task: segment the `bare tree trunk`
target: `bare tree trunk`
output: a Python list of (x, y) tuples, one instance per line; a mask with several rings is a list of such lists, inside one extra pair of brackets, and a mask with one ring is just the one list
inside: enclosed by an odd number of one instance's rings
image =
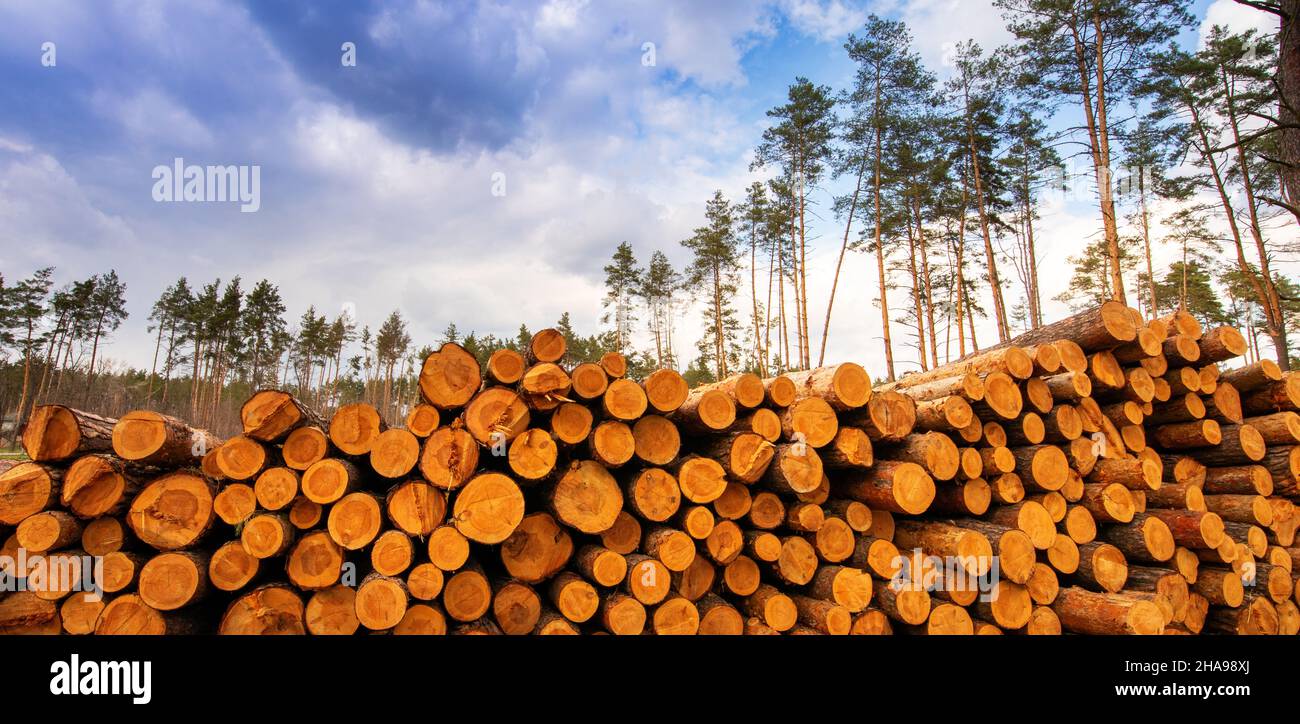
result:
[(779, 326), (779, 337), (783, 348), (782, 359), (782, 371), (790, 370), (789, 345), (789, 331), (787, 321), (784, 288), (785, 290), (785, 277), (784, 244), (778, 238), (775, 243), (779, 250), (778, 255), (778, 292), (780, 309)]
[(161, 343), (163, 328), (163, 321), (161, 318), (158, 323), (158, 332), (156, 338), (155, 349), (149, 378), (148, 389), (145, 404), (147, 408), (152, 400), (154, 389), (154, 384), (156, 376), (158, 359), (161, 347)]
[[(962, 173), (962, 203), (958, 226), (958, 231), (955, 247), (956, 265), (955, 269), (957, 290), (957, 317), (956, 322), (959, 340), (959, 357), (965, 357), (966, 353), (965, 332), (962, 325), (968, 311), (968, 300), (966, 300), (966, 286), (964, 276), (964, 262), (965, 238), (968, 210), (968, 180), (964, 167)], [(974, 327), (972, 318), (971, 322), (972, 340)]]
[(915, 324), (917, 332), (917, 347), (921, 370), (928, 370), (925, 349), (925, 330), (920, 278), (916, 262), (917, 246), (910, 218), (907, 222), (907, 230), (909, 253), (908, 258), (909, 270), (912, 281), (912, 292), (914, 307)]
[[(1119, 264), (1120, 253), (1110, 180), (1111, 172), (1109, 161), (1109, 142), (1106, 138), (1104, 88), (1098, 88), (1098, 105), (1094, 110), (1092, 87), (1088, 69), (1088, 50), (1084, 44), (1079, 31), (1079, 19), (1076, 15), (1072, 17), (1071, 28), (1076, 63), (1080, 77), (1080, 90), (1098, 194), (1110, 271), (1109, 287), (1114, 299), (1127, 304)], [(1095, 52), (1096, 61), (1104, 60), (1099, 16), (1094, 14), (1094, 23), (1096, 27)], [(1099, 61), (1096, 70), (1097, 83), (1104, 83), (1104, 69)]]
[(755, 365), (760, 376), (766, 377), (765, 366), (762, 353), (758, 313), (758, 301), (756, 284), (757, 280), (756, 264), (757, 230), (757, 223), (751, 222), (750, 238), (751, 256), (750, 260), (752, 315), (754, 330), (754, 343)]
[(101, 315), (100, 321), (96, 328), (92, 343), (92, 348), (90, 362), (87, 373), (87, 379), (86, 388), (84, 396), (85, 401), (88, 405), (95, 373), (94, 367), (97, 356), (97, 350), (98, 342), (102, 332), (104, 317)]
[[(883, 249), (881, 207), (881, 158), (882, 146), (880, 122), (878, 117), (875, 126), (874, 189), (874, 216), (875, 222), (874, 239), (878, 265), (881, 316), (885, 351), (887, 380), (892, 381), (896, 380), (887, 297), (887, 280)], [(880, 100), (879, 95), (879, 81), (877, 78), (877, 92), (876, 97), (877, 115)]]
[(803, 352), (805, 344), (806, 332), (802, 313), (803, 301), (803, 292), (801, 284), (798, 238), (797, 215), (799, 211), (797, 207), (791, 217), (790, 239), (791, 243), (791, 282), (794, 294), (793, 301), (796, 332), (796, 348), (797, 360), (795, 368), (801, 368), (803, 363)]
[(767, 279), (766, 300), (763, 313), (763, 326), (761, 346), (761, 354), (763, 361), (764, 378), (770, 375), (769, 368), (771, 361), (771, 346), (773, 279), (775, 267), (775, 247), (768, 248), (769, 256), (769, 262)]
[(939, 367), (937, 353), (937, 338), (934, 313), (933, 290), (931, 275), (932, 266), (929, 261), (929, 256), (920, 207), (920, 200), (914, 197), (913, 201), (917, 227), (917, 234), (922, 265), (925, 309), (928, 327), (930, 331), (929, 347), (932, 367)]
[(991, 237), (984, 194), (982, 178), (969, 101), (969, 89), (965, 85), (963, 89), (966, 118), (967, 139), (975, 190), (977, 209), (984, 243), (991, 293), (1000, 342), (1006, 342), (1009, 338), (1009, 329)]
[(722, 381), (727, 375), (727, 363), (725, 351), (725, 334), (721, 300), (722, 293), (721, 286), (721, 271), (715, 263), (713, 270), (715, 345), (715, 364), (717, 372), (717, 379)]
[(799, 263), (800, 295), (799, 312), (801, 319), (802, 338), (801, 351), (801, 368), (806, 369), (811, 368), (811, 334), (809, 324), (806, 264), (807, 260), (806, 254), (805, 199), (804, 177), (801, 173), (799, 181)]
[(34, 322), (29, 319), (27, 323), (27, 332), (24, 344), (24, 355), (23, 374), (21, 392), (15, 420), (14, 434), (17, 435), (17, 431), (22, 429), (23, 422), (26, 416), (28, 398), (31, 374), (32, 339)]
[(176, 324), (174, 318), (171, 322), (169, 333), (169, 344), (164, 366), (164, 378), (161, 404), (165, 406), (167, 402), (175, 347)]
[(1149, 307), (1148, 316), (1157, 316), (1157, 298), (1154, 277), (1150, 238), (1150, 232), (1149, 213), (1146, 196), (1146, 189), (1145, 168), (1137, 168), (1138, 178), (1140, 214), (1144, 247), (1147, 274), (1148, 300)]
[(1096, 131), (1099, 151), (1098, 186), (1104, 230), (1111, 263), (1111, 283), (1116, 300), (1127, 304), (1120, 262), (1120, 249), (1113, 197), (1113, 190), (1110, 180), (1112, 176), (1111, 170), (1105, 86), (1105, 57), (1100, 12), (1094, 9), (1093, 18), (1095, 33), (1095, 62), (1097, 109), (1096, 120)]
[[(1266, 333), (1274, 342), (1278, 365), (1285, 370), (1289, 368), (1289, 357), (1285, 344), (1285, 336), (1279, 328), (1275, 327), (1271, 312), (1270, 297), (1266, 288), (1261, 282), (1258, 275), (1251, 269), (1245, 255), (1243, 242), (1233, 206), (1227, 192), (1225, 182), (1217, 161), (1211, 151), (1213, 147), (1203, 125), (1200, 112), (1193, 104), (1189, 103), (1188, 108), (1201, 143), (1201, 150), (1210, 169), (1213, 180), (1227, 219), (1237, 257), (1239, 269), (1248, 280), (1255, 291), (1258, 301), (1265, 311)], [(1186, 282), (1184, 278), (1184, 306), (1186, 295)], [(1186, 264), (1184, 260), (1184, 274), (1186, 274)], [(1277, 346), (1280, 340), (1283, 346)]]
[(1278, 352), (1278, 364), (1284, 370), (1289, 370), (1289, 348), (1281, 302), (1271, 271), (1270, 259), (1259, 222), (1254, 187), (1245, 149), (1241, 142), (1237, 116), (1235, 110), (1234, 91), (1225, 72), (1221, 67), (1221, 73), (1228, 110), (1228, 118), (1233, 136), (1236, 156), (1247, 207), (1250, 230), (1259, 259), (1261, 280), (1266, 297), (1266, 317), (1270, 318), (1270, 335)]
[(845, 256), (850, 235), (850, 231), (857, 203), (866, 166), (866, 157), (864, 156), (856, 177), (855, 186), (851, 197), (841, 249), (837, 260), (825, 318), (819, 354), (818, 367), (824, 365), (826, 347), (831, 316), (841, 270)]

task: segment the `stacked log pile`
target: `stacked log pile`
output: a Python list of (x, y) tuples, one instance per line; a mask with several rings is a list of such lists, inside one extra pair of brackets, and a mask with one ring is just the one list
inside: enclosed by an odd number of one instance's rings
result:
[[(243, 434), (223, 442), (176, 419), (142, 410), (114, 420), (63, 407), (39, 407), (22, 438), (31, 461), (0, 467), (0, 561), (7, 584), (0, 596), (0, 632), (10, 633), (779, 634), (1140, 634), (1181, 633), (1295, 634), (1300, 630), (1295, 505), (1300, 469), (1300, 378), (1267, 361), (1229, 367), (1247, 344), (1231, 327), (1204, 330), (1186, 313), (1147, 322), (1122, 304), (1110, 303), (972, 356), (874, 389), (864, 368), (850, 363), (763, 379), (747, 373), (693, 389), (672, 369), (631, 381), (620, 354), (566, 367), (564, 337), (552, 329), (536, 334), (526, 353), (498, 349), (484, 365), (459, 346), (448, 344), (426, 358), (419, 378), (423, 401), (401, 421), (387, 421), (369, 404), (346, 404), (326, 419), (285, 391), (260, 390), (242, 406)], [(102, 598), (84, 595), (42, 568), (96, 566)]]

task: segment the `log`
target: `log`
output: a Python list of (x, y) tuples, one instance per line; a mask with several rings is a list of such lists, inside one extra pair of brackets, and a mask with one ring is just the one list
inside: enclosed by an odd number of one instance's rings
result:
[(209, 583), (207, 573), (209, 562), (209, 555), (193, 552), (183, 551), (163, 553), (150, 559), (140, 571), (137, 586), (140, 597), (143, 602), (157, 611), (173, 611), (201, 600), (207, 592)]
[(1210, 395), (1204, 399), (1207, 417), (1215, 419), (1221, 422), (1241, 424), (1244, 420), (1244, 412), (1239, 394), (1231, 384), (1224, 383), (1218, 385)]
[(1229, 608), (1219, 608), (1211, 609), (1205, 620), (1207, 629), (1214, 632), (1241, 635), (1277, 635), (1279, 628), (1277, 608), (1266, 599), (1256, 598), (1247, 605), (1239, 609)]
[(349, 461), (339, 458), (325, 458), (308, 468), (301, 476), (301, 491), (307, 499), (322, 505), (333, 503), (360, 486), (362, 477), (360, 469)]
[(930, 432), (910, 435), (902, 440), (896, 445), (891, 445), (884, 454), (890, 459), (917, 463), (926, 469), (935, 480), (945, 481), (952, 480), (957, 474), (961, 459), (959, 450), (950, 437), (940, 432)]
[(1099, 459), (1086, 477), (1087, 482), (1099, 484), (1118, 484), (1132, 491), (1155, 490), (1160, 487), (1163, 475), (1161, 462), (1150, 457), (1136, 457), (1132, 458)]
[(1019, 529), (1027, 534), (1035, 548), (1039, 550), (1047, 550), (1052, 546), (1057, 536), (1055, 524), (1047, 510), (1040, 504), (1031, 500), (1025, 500), (1013, 505), (1001, 506), (993, 510), (988, 517), (990, 521)]
[(1110, 349), (1137, 338), (1137, 328), (1124, 305), (1117, 302), (1107, 302), (1096, 308), (1035, 329), (1011, 340), (1010, 344), (1024, 346), (1068, 340), (1076, 344), (1086, 352), (1092, 352), (1101, 349)]
[(490, 607), (492, 591), (489, 581), (480, 568), (471, 566), (457, 572), (448, 579), (443, 590), (443, 607), (447, 615), (455, 620), (463, 622), (475, 621), (487, 613)]
[(441, 423), (441, 415), (438, 409), (425, 403), (418, 403), (410, 408), (404, 421), (407, 429), (410, 433), (421, 439), (427, 438)]
[(320, 415), (290, 394), (277, 389), (265, 389), (254, 392), (242, 406), (240, 412), (243, 433), (249, 437), (262, 442), (282, 442), (291, 431), (301, 426), (307, 425), (319, 428), (324, 427), (324, 420)]
[(881, 460), (871, 469), (853, 473), (841, 479), (838, 486), (840, 492), (850, 498), (864, 503), (873, 508), (899, 513), (920, 514), (928, 508), (935, 495), (934, 479), (920, 466), (914, 463)]
[(559, 453), (558, 446), (550, 433), (539, 428), (530, 428), (519, 435), (511, 442), (507, 457), (508, 464), (511, 472), (525, 484), (534, 483), (548, 478), (555, 469)]
[[(604, 466), (594, 461), (575, 462), (546, 493), (547, 502), (557, 519), (578, 530), (587, 533), (599, 533), (613, 527), (617, 514), (622, 510), (623, 499), (617, 482)], [(679, 483), (682, 477), (679, 471)]]
[[(268, 585), (251, 591), (237, 599), (229, 606), (221, 620), (218, 631), (222, 634), (245, 635), (290, 634), (306, 634), (305, 619), (305, 606), (299, 594), (289, 587), (281, 585)], [(101, 626), (105, 623), (101, 617)]]
[(1266, 445), (1291, 445), (1300, 444), (1300, 415), (1293, 412), (1285, 411), (1268, 415), (1245, 418), (1243, 422), (1257, 431)]
[[(872, 396), (864, 409), (846, 416), (845, 423), (862, 428), (873, 441), (897, 442), (910, 434), (915, 425), (916, 415), (916, 402), (908, 395), (887, 391)], [(810, 439), (808, 443), (817, 446)]]
[(1242, 411), (1248, 415), (1262, 415), (1280, 411), (1300, 411), (1300, 376), (1284, 372), (1282, 381), (1268, 383), (1259, 387), (1241, 399)]
[(34, 408), (22, 432), (22, 446), (28, 458), (36, 462), (52, 462), (65, 460), (85, 454), (110, 451), (112, 447), (112, 436), (117, 420), (59, 405), (39, 405)]
[(576, 445), (586, 440), (592, 427), (593, 421), (592, 412), (586, 407), (577, 403), (567, 402), (562, 404), (552, 412), (550, 423), (550, 431), (557, 441), (564, 445)]
[(1168, 525), (1178, 545), (1193, 549), (1216, 549), (1223, 540), (1224, 534), (1223, 521), (1218, 515), (1210, 512), (1161, 509), (1151, 509), (1149, 514), (1160, 519)]
[(1157, 427), (1153, 430), (1157, 444), (1164, 448), (1171, 449), (1180, 449), (1218, 446), (1221, 442), (1222, 436), (1219, 424), (1213, 420), (1198, 420), (1190, 422), (1170, 424)]
[(481, 369), (476, 358), (462, 347), (453, 343), (445, 343), (436, 351), (427, 356), (423, 362), (419, 378), (420, 391), (424, 401), (441, 410), (455, 409), (464, 406), (478, 391), (482, 381)]
[(327, 521), (327, 529), (331, 538), (346, 550), (359, 550), (370, 544), (377, 536), (382, 526), (383, 518), (381, 501), (372, 494), (358, 491), (344, 496), (331, 506)]
[(678, 408), (669, 415), (670, 419), (683, 429), (698, 434), (707, 434), (727, 429), (733, 424), (736, 418), (736, 405), (727, 394), (719, 390), (703, 390), (697, 387)]
[(208, 582), (218, 590), (228, 592), (238, 591), (251, 583), (260, 571), (260, 561), (245, 550), (240, 541), (230, 541), (223, 544), (213, 552), (209, 559), (206, 573)]
[(361, 456), (369, 453), (383, 431), (387, 429), (387, 425), (374, 407), (365, 403), (356, 403), (340, 407), (331, 418), (328, 432), (330, 440), (336, 448), (345, 455), (354, 456)]
[[(452, 516), (456, 529), (469, 539), (478, 543), (493, 544), (506, 540), (521, 522), (525, 512), (525, 504), (523, 494), (513, 480), (505, 475), (491, 472), (478, 475), (470, 480), (457, 493), (453, 501)], [(614, 485), (614, 490), (621, 508), (621, 496)]]
[(289, 516), (278, 513), (263, 512), (253, 516), (244, 522), (239, 534), (239, 542), (246, 553), (261, 561), (284, 553), (294, 541), (295, 528), (289, 521)]
[(314, 426), (303, 426), (295, 429), (287, 435), (281, 449), (281, 455), (284, 463), (287, 467), (299, 471), (304, 471), (329, 454), (329, 440), (323, 428)]
[(678, 409), (686, 400), (690, 392), (690, 386), (683, 377), (673, 369), (660, 369), (651, 373), (642, 383), (647, 400), (649, 408), (660, 414), (669, 414)]
[(60, 503), (80, 519), (91, 519), (119, 514), (141, 487), (140, 475), (147, 474), (138, 468), (129, 469), (119, 458), (105, 454), (91, 454), (77, 458), (65, 472), (60, 491)]
[(1153, 602), (1127, 595), (1110, 593), (1097, 593), (1073, 586), (1062, 589), (1051, 607), (1056, 612), (1064, 629), (1076, 633), (1099, 635), (1157, 635), (1163, 631), (1165, 622), (1158, 606)]
[(989, 419), (993, 416), (1006, 420), (1018, 419), (1024, 405), (1024, 399), (1019, 386), (1010, 376), (999, 372), (995, 372), (983, 377), (984, 395), (981, 401), (973, 405), (973, 411), (982, 419)]
[(1128, 575), (1127, 563), (1123, 553), (1116, 547), (1107, 543), (1096, 541), (1079, 546), (1078, 551), (1078, 570), (1075, 579), (1086, 588), (1112, 593), (1117, 593), (1123, 589)]
[(870, 467), (874, 462), (874, 453), (870, 437), (866, 432), (859, 428), (844, 426), (839, 429), (832, 443), (822, 449), (820, 456), (825, 467), (836, 469)]
[(192, 472), (178, 471), (161, 476), (148, 483), (130, 505), (126, 515), (127, 523), (137, 538), (156, 549), (165, 551), (182, 549), (194, 545), (211, 526), (215, 517), (213, 506), (215, 486), (205, 478)]
[(599, 399), (605, 392), (608, 387), (610, 381), (604, 370), (599, 364), (587, 362), (576, 365), (569, 373), (572, 384), (572, 391), (575, 397), (587, 401)]
[(1137, 329), (1137, 336), (1133, 341), (1121, 345), (1112, 350), (1118, 361), (1127, 364), (1131, 364), (1161, 354), (1164, 337), (1149, 328), (1141, 327)]
[(510, 537), (502, 543), (500, 554), (503, 564), (511, 576), (524, 583), (535, 584), (550, 578), (567, 564), (574, 552), (574, 544), (568, 532), (548, 513), (532, 513), (525, 516)]
[(919, 402), (916, 405), (914, 429), (929, 431), (956, 432), (970, 425), (974, 415), (970, 404), (962, 397), (952, 395)]
[(563, 359), (567, 351), (567, 342), (563, 332), (553, 328), (545, 328), (533, 334), (527, 347), (527, 357), (530, 363), (556, 363)]
[[(504, 387), (489, 387), (475, 395), (465, 407), (461, 416), (466, 431), (481, 445), (487, 447), (499, 447), (511, 441), (528, 428), (531, 419), (529, 407), (521, 396), (511, 389)], [(384, 438), (382, 434), (375, 444)]]
[(606, 420), (596, 426), (588, 440), (591, 458), (610, 468), (616, 468), (631, 460), (635, 453), (636, 442), (631, 428), (625, 423), (614, 420)]
[(1233, 369), (1220, 372), (1219, 382), (1231, 384), (1236, 388), (1239, 393), (1248, 393), (1268, 384), (1280, 381), (1284, 375), (1276, 362), (1266, 359), (1262, 359), (1257, 362)]
[(1240, 465), (1263, 461), (1267, 450), (1267, 446), (1261, 434), (1251, 425), (1221, 425), (1221, 440), (1215, 447), (1191, 450), (1187, 454), (1208, 466)]
[(1065, 372), (1060, 374), (1042, 378), (1055, 402), (1074, 402), (1090, 396), (1092, 392), (1092, 382), (1085, 372)]
[(204, 430), (192, 428), (179, 419), (148, 410), (135, 410), (126, 414), (113, 425), (111, 436), (113, 453), (124, 460), (154, 466), (174, 467), (194, 465), (210, 451), (224, 446), (217, 437)]
[(1205, 334), (1199, 341), (1201, 361), (1205, 363), (1212, 363), (1219, 362), (1243, 355), (1247, 352), (1248, 347), (1246, 339), (1235, 327), (1225, 325), (1216, 328)]
[[(609, 418), (624, 421), (633, 421), (640, 417), (646, 410), (648, 406), (648, 399), (645, 390), (635, 382), (625, 379), (617, 379), (610, 383), (607, 390), (601, 397), (602, 409)], [(734, 419), (734, 408), (732, 420), (728, 421), (728, 426)]]

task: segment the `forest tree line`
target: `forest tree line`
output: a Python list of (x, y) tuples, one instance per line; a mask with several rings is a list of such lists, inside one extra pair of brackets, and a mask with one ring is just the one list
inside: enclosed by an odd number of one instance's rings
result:
[[(1300, 36), (1300, 2), (1242, 2), (1281, 21), (1278, 34), (1236, 33), (1215, 25), (1197, 48), (1180, 47), (1175, 39), (1196, 26), (1186, 1), (996, 0), (1015, 42), (989, 51), (970, 40), (948, 48), (944, 81), (923, 63), (906, 23), (872, 16), (843, 46), (856, 68), (852, 86), (837, 89), (796, 77), (753, 153), (753, 167), (769, 177), (729, 196), (719, 189), (705, 204), (705, 223), (683, 242), (692, 256), (680, 279), (701, 310), (704, 332), (696, 363), (720, 377), (741, 369), (764, 373), (822, 365), (837, 312), (836, 299), (849, 253), (865, 253), (876, 274), (851, 281), (874, 285), (887, 378), (933, 367), (1044, 323), (1037, 227), (1044, 209), (1073, 192), (1091, 197), (1100, 221), (1095, 237), (1079, 239), (1066, 290), (1053, 298), (1079, 310), (1115, 298), (1153, 317), (1184, 307), (1207, 324), (1235, 324), (1249, 337), (1251, 360), (1269, 354), (1288, 370), (1295, 344), (1290, 332), (1300, 314), (1300, 288), (1277, 270), (1278, 259), (1294, 252), (1300, 209)], [(833, 278), (826, 299), (810, 299), (808, 260), (816, 240), (807, 228), (813, 215), (835, 219)], [(635, 318), (637, 295), (610, 292), (616, 324)], [(618, 281), (638, 270), (631, 249), (619, 248), (612, 260)], [(661, 294), (639, 295), (657, 341), (663, 324), (650, 301)], [(651, 261), (642, 286), (658, 290)], [(981, 320), (992, 322), (993, 335), (977, 335)], [(1155, 263), (1162, 246), (1174, 264)]]
[[(292, 321), (277, 286), (264, 278), (247, 289), (241, 277), (194, 286), (183, 276), (161, 292), (145, 322), (154, 342), (150, 368), (127, 367), (103, 354), (103, 348), (127, 319), (126, 286), (113, 270), (54, 289), (54, 268), (45, 268), (13, 283), (0, 276), (0, 353), (9, 355), (0, 366), (0, 404), (5, 424), (0, 427), (0, 447), (8, 446), (35, 404), (59, 402), (113, 416), (138, 408), (157, 409), (222, 434), (234, 434), (239, 426), (238, 408), (252, 392), (265, 387), (287, 388), (322, 411), (360, 400), (374, 405), (395, 423), (418, 398), (418, 375), (422, 360), (446, 341), (460, 344), (485, 363), (491, 352), (501, 346), (523, 351), (533, 333), (522, 323), (514, 336), (462, 334), (453, 322), (435, 340), (416, 346), (401, 311), (393, 310), (376, 329), (357, 323), (348, 309), (330, 316), (311, 306)], [(595, 361), (615, 344), (610, 333), (583, 337), (573, 328), (567, 311), (552, 325), (566, 336), (571, 361)], [(629, 374), (644, 375), (651, 369), (649, 356), (629, 354)]]
[[(571, 361), (589, 361), (610, 348), (628, 356), (633, 377), (656, 367), (678, 367), (694, 383), (745, 371), (766, 375), (821, 365), (837, 318), (836, 294), (849, 281), (873, 286), (886, 365), (874, 373), (891, 380), (1001, 342), (1044, 322), (1036, 230), (1044, 210), (1068, 193), (1088, 194), (1099, 212), (1097, 234), (1079, 241), (1067, 289), (1056, 299), (1078, 309), (1116, 298), (1151, 316), (1185, 308), (1207, 324), (1234, 323), (1250, 340), (1250, 359), (1270, 355), (1289, 370), (1300, 289), (1276, 267), (1295, 247), (1300, 216), (1300, 29), (1300, 0), (1241, 2), (1280, 20), (1277, 34), (1234, 33), (1217, 26), (1193, 49), (1175, 43), (1195, 23), (1185, 0), (996, 0), (1015, 42), (988, 51), (971, 40), (953, 45), (945, 55), (945, 79), (924, 64), (906, 24), (873, 16), (843, 46), (856, 71), (850, 87), (834, 88), (796, 77), (754, 150), (752, 168), (766, 180), (706, 199), (702, 224), (681, 244), (690, 258), (678, 269), (662, 250), (641, 261), (630, 244), (620, 243), (605, 268), (604, 329), (588, 337), (574, 331), (567, 313), (553, 324), (568, 336)], [(10, 437), (35, 402), (66, 402), (114, 415), (144, 406), (178, 415), (224, 434), (235, 428), (239, 403), (257, 387), (285, 386), (322, 409), (365, 399), (395, 421), (416, 397), (420, 361), (437, 343), (456, 341), (484, 360), (495, 346), (521, 347), (530, 334), (463, 334), (450, 323), (439, 339), (415, 342), (397, 310), (372, 330), (346, 312), (330, 315), (312, 306), (292, 321), (276, 285), (265, 279), (247, 288), (240, 278), (195, 285), (181, 277), (159, 295), (146, 322), (155, 344), (150, 369), (126, 368), (103, 355), (102, 347), (127, 319), (124, 285), (113, 270), (55, 288), (52, 268), (0, 279), (0, 438)], [(810, 254), (823, 250), (836, 260), (827, 298), (814, 300), (808, 290)], [(676, 327), (689, 308), (699, 311), (702, 334), (694, 352), (678, 349)], [(844, 265), (850, 254), (866, 254), (876, 274), (851, 281)], [(821, 239), (810, 228), (816, 218), (835, 230)], [(1162, 246), (1176, 261), (1159, 269), (1154, 260)]]

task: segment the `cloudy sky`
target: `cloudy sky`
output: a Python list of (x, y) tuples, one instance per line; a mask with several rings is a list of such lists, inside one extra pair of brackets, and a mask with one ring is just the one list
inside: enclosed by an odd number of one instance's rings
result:
[[(294, 319), (310, 304), (332, 315), (346, 306), (373, 328), (395, 307), (408, 317), (417, 344), (431, 343), (450, 320), (464, 330), (512, 334), (522, 320), (536, 330), (569, 311), (582, 331), (598, 327), (603, 264), (619, 241), (629, 241), (643, 260), (659, 249), (680, 265), (687, 259), (679, 244), (702, 219), (704, 200), (717, 188), (734, 197), (755, 177), (748, 167), (767, 118), (796, 74), (842, 89), (853, 73), (841, 45), (870, 12), (906, 20), (916, 37), (916, 49), (942, 77), (944, 52), (968, 37), (990, 49), (1009, 40), (997, 11), (985, 0), (706, 2), (328, 2), (85, 2), (5, 0), (0, 8), (0, 273), (11, 280), (44, 265), (56, 265), (58, 285), (113, 267), (127, 281), (130, 318), (108, 350), (115, 359), (147, 368), (153, 349), (144, 321), (157, 294), (181, 274), (196, 284), (241, 274), (247, 284), (264, 276), (279, 285)], [(261, 210), (245, 214), (233, 203), (158, 203), (151, 171), (180, 157), (187, 163), (261, 166)], [(874, 261), (859, 254), (847, 260), (827, 358), (860, 360), (882, 373)], [(1039, 226), (1046, 298), (1065, 283), (1064, 260), (1100, 227), (1095, 206), (1085, 197), (1051, 204)], [(813, 323), (819, 327), (842, 229), (822, 201), (809, 282)], [(1227, 0), (1199, 0), (1196, 16), (1243, 27), (1269, 22), (1267, 17)], [(681, 323), (680, 349), (692, 348), (699, 324), (693, 311)], [(355, 44), (356, 67), (342, 65), (343, 43)], [(43, 49), (53, 42), (55, 65), (42, 64)], [(645, 63), (647, 43), (653, 43), (654, 64)]]

